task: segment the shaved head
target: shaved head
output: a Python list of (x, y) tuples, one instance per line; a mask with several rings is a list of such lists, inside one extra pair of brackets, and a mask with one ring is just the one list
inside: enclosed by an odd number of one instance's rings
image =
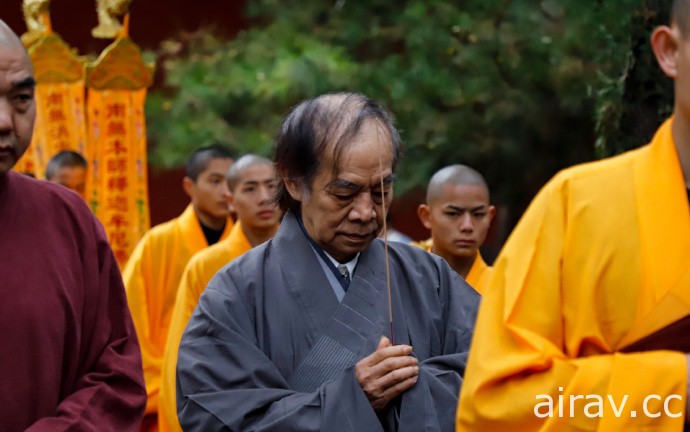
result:
[(198, 178), (203, 172), (207, 170), (212, 161), (218, 159), (224, 159), (233, 160), (233, 156), (227, 148), (219, 144), (214, 144), (209, 146), (199, 148), (193, 152), (187, 161), (186, 172), (187, 177), (196, 182)]
[(441, 169), (432, 176), (427, 191), (427, 202), (418, 206), (418, 214), (423, 225), (432, 232), (432, 252), (444, 258), (459, 275), (467, 276), (487, 235), (496, 210), (490, 203), (487, 183), (480, 173), (466, 165), (452, 165)]
[(433, 175), (428, 186), (426, 200), (428, 205), (432, 205), (435, 200), (442, 195), (444, 185), (456, 185), (477, 186), (482, 187), (486, 192), (488, 198), (489, 192), (488, 186), (483, 176), (477, 171), (465, 165), (456, 164), (442, 168)]
[(20, 51), (24, 57), (27, 64), (27, 66), (31, 72), (33, 79), (33, 65), (32, 65), (29, 57), (28, 52), (18, 36), (14, 32), (1, 18), (0, 21), (0, 48), (7, 49), (16, 49)]
[(19, 38), (9, 26), (2, 20), (0, 20), (0, 45), (7, 46), (12, 46), (21, 47), (26, 53), (26, 49)]
[(238, 159), (229, 169), (226, 175), (226, 179), (230, 192), (233, 192), (235, 188), (239, 183), (244, 172), (249, 168), (256, 165), (267, 165), (273, 167), (273, 162), (269, 159), (265, 157), (253, 154), (247, 154)]

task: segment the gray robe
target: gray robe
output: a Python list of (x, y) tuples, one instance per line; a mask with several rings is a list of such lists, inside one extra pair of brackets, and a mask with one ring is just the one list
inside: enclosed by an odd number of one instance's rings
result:
[(177, 369), (177, 393), (178, 415), (183, 429), (189, 431), (415, 431), (453, 431), (457, 403), (480, 296), (440, 258), (412, 246), (390, 243), (389, 248), (395, 344), (410, 344), (420, 364), (419, 381), (390, 404), (388, 411), (377, 416), (355, 378), (354, 364), (375, 350), (381, 335), (390, 336), (384, 249), (384, 243), (377, 239), (361, 254), (345, 298), (339, 302), (316, 256), (293, 215), (288, 213), (274, 239), (248, 252), (219, 271), (209, 283), (186, 329), (180, 345)]

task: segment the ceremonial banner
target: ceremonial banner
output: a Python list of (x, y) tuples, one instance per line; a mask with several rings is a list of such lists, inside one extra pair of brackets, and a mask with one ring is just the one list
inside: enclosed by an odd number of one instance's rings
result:
[(127, 36), (122, 36), (107, 48), (93, 65), (88, 66), (86, 83), (88, 90), (87, 98), (89, 146), (87, 157), (89, 163), (87, 199), (93, 211), (103, 224), (120, 267), (124, 266), (132, 250), (149, 227), (145, 118), (144, 107), (147, 87), (152, 83), (153, 67), (144, 63), (139, 49)]
[[(34, 69), (37, 84), (35, 93), (36, 109), (36, 120), (31, 144), (15, 168), (18, 171), (40, 178), (44, 177), (47, 163), (51, 157), (61, 150), (74, 150), (85, 156), (87, 150), (84, 95), (84, 61), (61, 38), (58, 34), (52, 32), (47, 10), (43, 10), (41, 17), (45, 25), (42, 29), (32, 29), (31, 21), (27, 19), (27, 26), (31, 30), (22, 37), (27, 47)], [(47, 2), (42, 3), (47, 9)]]
[(86, 138), (86, 126), (84, 114), (84, 80), (73, 83), (60, 83), (42, 82), (38, 79), (36, 89), (36, 119), (31, 146), (33, 153), (33, 173), (38, 178), (44, 178), (46, 166), (51, 157), (63, 150), (73, 150), (86, 157), (88, 153)]

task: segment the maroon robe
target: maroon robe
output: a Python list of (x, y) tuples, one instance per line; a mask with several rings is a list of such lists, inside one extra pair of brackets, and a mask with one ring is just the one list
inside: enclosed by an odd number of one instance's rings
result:
[(35, 431), (137, 431), (143, 415), (146, 399), (139, 346), (128, 309), (120, 273), (102, 227), (79, 196), (63, 187), (12, 172), (0, 176), (0, 430), (10, 432), (26, 430)]

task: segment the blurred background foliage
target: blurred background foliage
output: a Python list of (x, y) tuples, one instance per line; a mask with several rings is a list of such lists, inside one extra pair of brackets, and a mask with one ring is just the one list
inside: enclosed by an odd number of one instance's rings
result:
[(147, 111), (152, 163), (162, 167), (181, 166), (192, 149), (216, 142), (224, 143), (239, 154), (251, 151), (269, 156), (283, 115), (300, 100), (330, 91), (359, 91), (387, 105), (395, 113), (407, 150), (396, 182), (396, 195), (425, 186), (432, 172), (453, 162), (471, 165), (486, 175), (495, 201), (508, 208), (512, 224), (538, 189), (560, 168), (636, 147), (646, 142), (671, 107), (672, 83), (659, 73), (647, 43), (651, 27), (666, 20), (669, 0), (460, 0), (450, 1), (428, 0), (303, 0), (297, 3), (278, 0), (248, 0), (245, 12), (251, 26), (232, 40), (218, 39), (210, 28), (163, 43), (157, 53), (164, 67), (164, 84), (149, 96)]

